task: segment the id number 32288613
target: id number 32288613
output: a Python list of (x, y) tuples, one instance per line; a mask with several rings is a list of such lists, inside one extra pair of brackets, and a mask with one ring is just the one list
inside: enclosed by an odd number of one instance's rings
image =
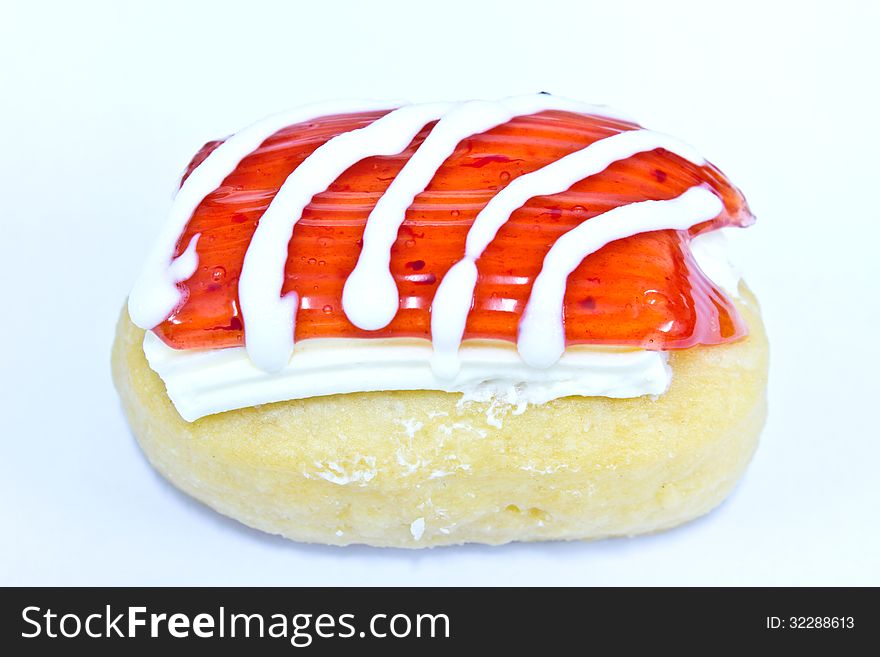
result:
[(766, 629), (816, 629), (820, 630), (839, 629), (854, 629), (854, 617), (850, 616), (794, 616), (785, 618), (776, 616), (767, 616), (765, 623)]

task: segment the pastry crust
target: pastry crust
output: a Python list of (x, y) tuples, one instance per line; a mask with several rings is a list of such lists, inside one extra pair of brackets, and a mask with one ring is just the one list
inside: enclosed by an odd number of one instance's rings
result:
[(142, 346), (144, 334), (122, 310), (113, 351), (113, 375), (134, 434), (150, 461), (171, 483), (216, 510), (253, 527), (300, 541), (344, 545), (354, 543), (413, 548), (470, 542), (497, 544), (513, 541), (596, 538), (646, 533), (674, 526), (706, 513), (728, 496), (753, 454), (766, 414), (767, 342), (756, 301), (743, 284), (737, 305), (751, 333), (736, 343), (670, 352), (673, 379), (669, 392), (655, 399), (562, 398), (518, 412), (507, 404), (461, 403), (459, 394), (425, 391), (357, 393), (282, 402), (208, 416), (191, 423), (181, 419), (165, 392), (164, 384), (147, 363)]

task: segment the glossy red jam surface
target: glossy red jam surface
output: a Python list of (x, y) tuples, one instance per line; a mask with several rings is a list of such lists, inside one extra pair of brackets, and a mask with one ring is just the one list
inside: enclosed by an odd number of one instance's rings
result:
[[(391, 269), (400, 290), (400, 310), (390, 325), (378, 331), (363, 331), (350, 324), (341, 306), (342, 286), (357, 262), (364, 225), (369, 212), (432, 127), (428, 125), (400, 155), (368, 158), (352, 166), (307, 207), (290, 240), (284, 294), (295, 289), (301, 300), (296, 322), (296, 340), (315, 337), (430, 337), (430, 306), (439, 282), (451, 265), (463, 256), (466, 234), (476, 215), (498, 191), (515, 179), (605, 137), (638, 126), (616, 120), (552, 111), (518, 119), (460, 143), (409, 209), (391, 253)], [(747, 331), (731, 301), (702, 274), (690, 254), (687, 232), (668, 230), (642, 234), (616, 241), (587, 257), (569, 278), (563, 313), (568, 344), (632, 345), (653, 349), (671, 349), (725, 342), (742, 337)], [(717, 219), (691, 228), (690, 235), (728, 225), (746, 225), (754, 221), (742, 195), (713, 165), (699, 167), (660, 149), (628, 158), (556, 195), (533, 198), (513, 215), (478, 261), (479, 278), (464, 338), (492, 338), (516, 341), (518, 323), (545, 255), (558, 237), (578, 224), (615, 207), (637, 201), (672, 199), (694, 185), (707, 184), (723, 199), (725, 210)], [(154, 332), (173, 348), (215, 348), (243, 345), (244, 327), (236, 293), (244, 255), (257, 223), (286, 177), (315, 149), (337, 134), (366, 126), (385, 112), (373, 112), (327, 117), (283, 129), (265, 141), (200, 204), (178, 243), (178, 255), (198, 232), (199, 267), (190, 279), (180, 284), (184, 301)], [(220, 142), (210, 142), (194, 157), (187, 174)]]

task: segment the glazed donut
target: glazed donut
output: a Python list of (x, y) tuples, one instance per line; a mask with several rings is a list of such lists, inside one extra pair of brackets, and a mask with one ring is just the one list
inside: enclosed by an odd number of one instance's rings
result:
[(406, 547), (635, 535), (674, 526), (708, 512), (729, 494), (753, 454), (766, 413), (767, 344), (756, 301), (725, 258), (722, 232), (754, 222), (742, 193), (686, 143), (646, 129), (613, 110), (540, 94), (488, 101), (387, 106), (374, 103), (324, 103), (275, 115), (200, 150), (185, 172), (166, 224), (122, 312), (113, 353), (113, 375), (132, 429), (152, 465), (176, 486), (224, 514), (259, 529), (300, 541)]

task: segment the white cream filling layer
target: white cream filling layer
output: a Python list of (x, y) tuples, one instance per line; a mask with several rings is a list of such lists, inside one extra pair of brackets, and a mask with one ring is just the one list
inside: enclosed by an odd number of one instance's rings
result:
[(299, 341), (286, 367), (272, 374), (253, 365), (243, 347), (212, 350), (172, 350), (151, 332), (147, 332), (143, 347), (149, 363), (165, 382), (169, 396), (184, 420), (192, 421), (207, 415), (272, 402), (354, 392), (405, 390), (433, 390), (464, 394), (464, 400), (485, 401), (496, 399), (516, 405), (540, 404), (556, 398), (575, 395), (625, 398), (664, 393), (672, 377), (665, 352), (571, 347), (551, 368), (533, 368), (524, 363), (513, 345), (500, 342), (464, 342), (460, 355), (462, 367), (454, 379), (438, 378), (431, 368), (432, 348), (428, 340), (398, 339), (312, 339)]

